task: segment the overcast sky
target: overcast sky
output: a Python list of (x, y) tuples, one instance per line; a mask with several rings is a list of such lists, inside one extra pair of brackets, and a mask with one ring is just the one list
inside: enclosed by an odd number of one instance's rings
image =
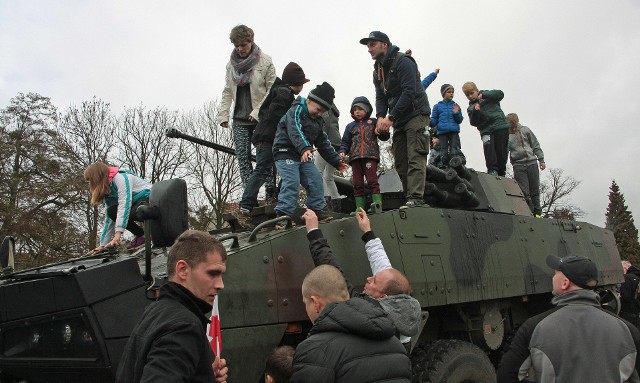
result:
[[(460, 88), (465, 81), (475, 81), (481, 89), (504, 90), (503, 111), (519, 113), (521, 122), (532, 129), (541, 143), (547, 166), (560, 168), (582, 182), (572, 200), (586, 212), (584, 220), (603, 227), (611, 180), (616, 179), (637, 221), (640, 207), (639, 159), (640, 83), (640, 2), (628, 0), (610, 1), (375, 1), (226, 1), (124, 0), (112, 1), (0, 0), (0, 109), (19, 92), (36, 92), (49, 97), (61, 112), (95, 96), (111, 104), (114, 114), (141, 103), (148, 107), (164, 106), (170, 109), (191, 110), (220, 97), (224, 83), (225, 67), (233, 47), (228, 38), (231, 27), (243, 23), (255, 29), (257, 45), (273, 58), (278, 77), (289, 60), (301, 64), (310, 80), (301, 95), (325, 80), (336, 88), (336, 103), (342, 112), (341, 129), (351, 120), (347, 113), (354, 97), (364, 95), (373, 102), (372, 59), (358, 40), (373, 30), (382, 30), (403, 50), (411, 47), (423, 76), (440, 67), (440, 75), (427, 91), (432, 106), (441, 99), (439, 88), (445, 82), (455, 86), (455, 100), (463, 107), (468, 104)], [(470, 167), (486, 172), (480, 138), (466, 118), (461, 127), (462, 146)]]

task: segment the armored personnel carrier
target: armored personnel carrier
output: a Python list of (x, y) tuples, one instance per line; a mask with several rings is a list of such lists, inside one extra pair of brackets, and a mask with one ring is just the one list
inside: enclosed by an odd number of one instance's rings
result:
[[(414, 382), (495, 382), (495, 366), (516, 328), (528, 318), (550, 308), (552, 271), (544, 263), (548, 255), (565, 256), (571, 252), (592, 258), (598, 268), (602, 305), (615, 312), (620, 304), (612, 288), (623, 280), (620, 259), (612, 232), (587, 223), (533, 217), (516, 182), (469, 169), (456, 160), (447, 171), (430, 168), (424, 196), (430, 206), (403, 208), (401, 185), (394, 171), (381, 175), (384, 206), (372, 206), (371, 223), (376, 235), (380, 237), (394, 267), (404, 272), (412, 283), (413, 295), (422, 305), (422, 321), (419, 334), (412, 338), (411, 351)], [(145, 307), (151, 302), (153, 287), (162, 282), (167, 257), (161, 247), (170, 245), (178, 234), (186, 229), (186, 186), (182, 180), (168, 180), (153, 185), (149, 206), (141, 213), (155, 244), (136, 254), (104, 254), (17, 272), (6, 266), (13, 247), (9, 239), (3, 247), (4, 271), (0, 279), (0, 382), (113, 382), (119, 359), (129, 334)], [(222, 333), (222, 357), (227, 359), (230, 370), (229, 382), (257, 382), (262, 379), (265, 357), (276, 345), (295, 345), (304, 339), (310, 326), (300, 292), (302, 279), (313, 267), (304, 226), (288, 220), (285, 230), (270, 230), (279, 218), (271, 219), (273, 206), (254, 210), (255, 230), (245, 232), (231, 220), (234, 232), (219, 237), (228, 248), (227, 272), (224, 276), (225, 289), (219, 296)], [(370, 269), (355, 219), (347, 215), (354, 207), (348, 180), (337, 179), (341, 193), (347, 196), (342, 205), (344, 214), (336, 214), (336, 219), (320, 226), (349, 281), (362, 288)], [(198, 140), (173, 131), (172, 137)]]

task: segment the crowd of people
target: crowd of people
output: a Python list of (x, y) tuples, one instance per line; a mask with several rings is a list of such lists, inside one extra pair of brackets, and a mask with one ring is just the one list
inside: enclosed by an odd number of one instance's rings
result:
[[(359, 42), (366, 47), (374, 63), (373, 78), (375, 93), (375, 112), (371, 102), (364, 96), (355, 96), (349, 112), (353, 120), (347, 124), (340, 140), (339, 112), (334, 103), (335, 89), (325, 81), (308, 93), (306, 98), (299, 95), (308, 79), (298, 64), (290, 62), (282, 72), (282, 78), (277, 77), (271, 59), (255, 43), (253, 29), (240, 24), (232, 29), (230, 39), (234, 47), (227, 70), (221, 113), (218, 117), (221, 127), (228, 127), (231, 119), (237, 159), (244, 188), (242, 200), (233, 214), (241, 227), (252, 230), (251, 210), (258, 206), (257, 196), (264, 183), (266, 204), (276, 203), (275, 209), (277, 216), (293, 216), (301, 185), (307, 192), (306, 206), (314, 210), (322, 223), (332, 219), (331, 211), (340, 211), (340, 195), (333, 180), (334, 171), (352, 168), (356, 213), (361, 207), (366, 208), (365, 184), (371, 194), (371, 201), (382, 206), (382, 196), (377, 178), (380, 153), (378, 141), (392, 139), (394, 166), (401, 178), (407, 207), (425, 205), (423, 197), (428, 164), (442, 168), (447, 167), (451, 158), (458, 156), (466, 163), (459, 138), (460, 124), (463, 120), (462, 108), (454, 101), (454, 85), (442, 84), (440, 91), (443, 99), (431, 109), (426, 90), (439, 74), (439, 68), (422, 79), (417, 64), (410, 51), (402, 52), (384, 32), (374, 31)], [(541, 147), (530, 129), (520, 125), (517, 118), (508, 121), (500, 106), (504, 93), (499, 90), (479, 90), (474, 82), (467, 82), (461, 87), (469, 102), (467, 112), (471, 124), (479, 130), (483, 146), (487, 171), (490, 175), (505, 176), (507, 157), (510, 151), (515, 177), (534, 215), (540, 216), (538, 162), (541, 170), (545, 168)], [(255, 145), (257, 161), (255, 170), (251, 164), (251, 141)], [(276, 173), (280, 175), (281, 186), (276, 188)], [(428, 158), (430, 147), (433, 154)]]
[[(420, 303), (412, 297), (409, 279), (392, 265), (381, 242), (374, 233), (365, 209), (365, 179), (375, 203), (383, 203), (376, 172), (380, 155), (378, 141), (393, 138), (394, 163), (403, 184), (407, 207), (423, 205), (428, 153), (432, 147), (431, 165), (445, 168), (452, 157), (463, 156), (458, 132), (463, 118), (461, 107), (453, 101), (454, 87), (448, 83), (441, 86), (442, 100), (431, 109), (425, 90), (438, 76), (439, 68), (422, 80), (411, 51), (402, 53), (383, 32), (374, 31), (361, 40), (374, 61), (375, 117), (372, 103), (364, 96), (355, 97), (350, 108), (351, 121), (340, 138), (334, 87), (324, 81), (304, 97), (298, 96), (308, 80), (301, 66), (291, 61), (277, 78), (271, 58), (255, 44), (253, 30), (241, 24), (231, 30), (230, 39), (234, 47), (227, 69), (220, 126), (232, 129), (244, 191), (236, 217), (243, 226), (250, 227), (249, 213), (258, 205), (258, 190), (266, 184), (266, 199), (276, 201), (276, 214), (293, 217), (301, 185), (307, 190), (305, 221), (310, 252), (315, 266), (304, 278), (301, 288), (303, 302), (312, 325), (307, 338), (296, 347), (280, 346), (266, 357), (265, 382), (345, 382), (378, 381), (410, 382), (411, 378), (411, 338), (418, 334), (422, 313)], [(639, 301), (640, 270), (624, 262), (625, 282), (620, 289), (623, 319), (601, 308), (595, 291), (598, 273), (594, 262), (576, 254), (561, 258), (549, 256), (546, 263), (555, 273), (552, 280), (555, 308), (531, 318), (518, 329), (497, 370), (497, 382), (515, 382), (530, 378), (539, 381), (640, 381), (637, 371), (640, 365)], [(214, 353), (207, 339), (206, 330), (215, 297), (224, 288), (223, 275), (226, 270), (226, 249), (214, 237), (204, 232), (188, 230), (179, 236), (169, 251), (167, 265), (168, 282), (161, 287), (158, 299), (147, 308), (128, 340), (117, 373), (117, 382), (161, 381), (226, 382), (228, 371), (226, 361)], [(540, 216), (539, 171), (546, 167), (541, 146), (530, 129), (521, 125), (515, 112), (505, 115), (499, 104), (505, 94), (499, 90), (481, 90), (470, 81), (461, 87), (470, 104), (466, 109), (471, 124), (480, 131), (488, 174), (504, 177), (509, 153), (517, 181), (534, 215)], [(144, 243), (144, 231), (134, 223), (136, 206), (147, 202), (151, 185), (129, 171), (98, 162), (85, 170), (93, 204), (104, 203), (106, 211), (105, 229), (95, 253), (119, 244), (125, 228), (136, 236), (131, 247)], [(352, 166), (357, 222), (372, 271), (360, 292), (346, 279), (318, 225), (332, 218), (325, 208), (341, 198), (331, 180), (334, 170), (342, 171)], [(251, 144), (255, 144), (257, 161), (255, 170), (250, 162)], [(584, 352), (597, 343), (601, 353)], [(282, 180), (278, 193), (275, 181), (276, 171)]]

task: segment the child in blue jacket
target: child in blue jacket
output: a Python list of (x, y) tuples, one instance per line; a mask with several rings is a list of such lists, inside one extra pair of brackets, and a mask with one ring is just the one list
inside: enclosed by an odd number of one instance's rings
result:
[(456, 156), (462, 157), (463, 163), (467, 163), (461, 149), (461, 145), (459, 136), (460, 128), (459, 124), (463, 121), (463, 117), (460, 106), (453, 101), (454, 89), (452, 85), (444, 83), (441, 87), (441, 92), (443, 99), (434, 106), (432, 113), (430, 125), (436, 128), (438, 137), (440, 142), (440, 152), (441, 164), (448, 167), (451, 157)]
[(365, 201), (364, 179), (366, 178), (374, 203), (382, 204), (382, 198), (378, 181), (377, 170), (380, 156), (379, 151), (378, 138), (384, 141), (389, 140), (389, 133), (378, 136), (375, 131), (377, 120), (371, 117), (372, 105), (366, 97), (361, 96), (354, 99), (351, 106), (351, 115), (354, 121), (348, 124), (344, 132), (339, 153), (343, 159), (348, 155), (353, 174), (354, 195), (356, 204), (355, 214), (361, 208), (365, 208)]

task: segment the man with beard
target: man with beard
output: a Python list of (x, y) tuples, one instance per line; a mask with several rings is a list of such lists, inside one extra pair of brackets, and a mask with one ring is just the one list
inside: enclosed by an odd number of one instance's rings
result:
[(418, 206), (424, 204), (423, 196), (425, 186), (426, 168), (429, 143), (424, 131), (428, 128), (431, 109), (427, 96), (423, 89), (416, 63), (412, 57), (400, 52), (398, 46), (392, 45), (387, 35), (379, 31), (373, 31), (366, 37), (360, 40), (361, 44), (366, 45), (374, 63), (373, 81), (376, 91), (376, 115), (377, 119), (376, 134), (387, 133), (393, 125), (393, 141), (394, 165), (401, 178), (406, 199), (406, 206)]

